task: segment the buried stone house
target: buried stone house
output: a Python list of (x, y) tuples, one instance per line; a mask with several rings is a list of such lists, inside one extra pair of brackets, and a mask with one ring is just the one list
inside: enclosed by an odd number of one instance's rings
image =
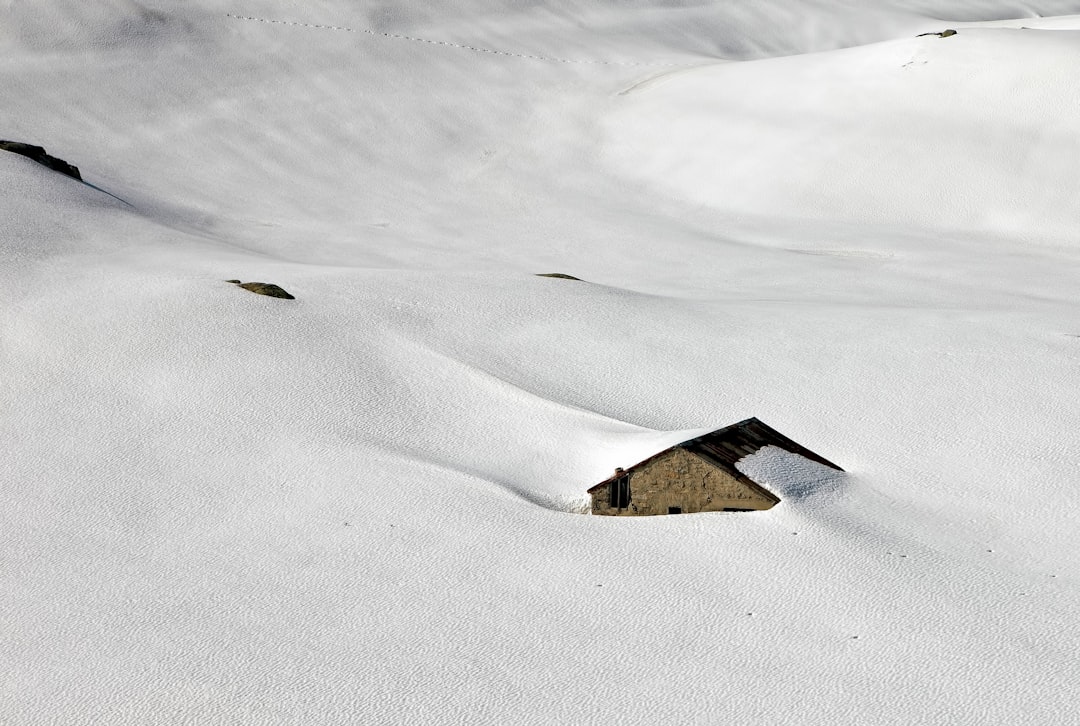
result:
[(752, 418), (669, 448), (627, 469), (617, 469), (613, 476), (588, 490), (591, 497), (591, 513), (599, 515), (636, 516), (719, 511), (748, 511), (769, 509), (781, 500), (777, 496), (736, 468), (736, 463), (765, 447), (772, 446), (840, 471), (840, 467), (796, 443), (757, 419)]

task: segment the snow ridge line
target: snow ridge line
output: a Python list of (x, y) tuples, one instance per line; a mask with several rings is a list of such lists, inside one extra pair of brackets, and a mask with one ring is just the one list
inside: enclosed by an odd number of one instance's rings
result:
[(678, 67), (690, 64), (658, 62), (609, 61), (582, 59), (570, 59), (506, 51), (425, 38), (358, 28), (272, 19), (226, 13), (225, 17), (233, 19), (322, 30), (329, 30), (342, 32), (361, 33), (373, 36), (456, 48), (479, 53), (541, 61), (553, 63), (634, 67), (648, 66), (653, 67)]

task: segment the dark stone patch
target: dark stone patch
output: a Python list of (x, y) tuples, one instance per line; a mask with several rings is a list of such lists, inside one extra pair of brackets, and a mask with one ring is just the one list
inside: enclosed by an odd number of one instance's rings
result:
[(941, 32), (936, 32), (924, 33), (915, 37), (934, 36), (941, 38), (945, 38), (957, 35), (957, 31), (953, 29), (947, 29)]
[(82, 181), (81, 175), (77, 167), (46, 153), (43, 147), (15, 141), (0, 140), (0, 149), (25, 156), (53, 170), (78, 180)]
[(284, 299), (295, 299), (295, 297), (279, 286), (275, 284), (259, 282), (252, 282), (242, 283), (231, 280), (227, 281), (235, 284), (244, 289), (254, 293)]
[(539, 273), (535, 276), (562, 279), (577, 281), (581, 281), (581, 279), (567, 274), (561, 273)]

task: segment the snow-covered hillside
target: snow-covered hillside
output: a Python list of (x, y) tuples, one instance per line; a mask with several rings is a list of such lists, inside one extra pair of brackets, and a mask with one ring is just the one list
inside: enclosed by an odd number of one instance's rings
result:
[[(85, 184), (0, 151), (0, 623), (0, 724), (694, 723), (813, 724), (1070, 724), (1079, 669), (1080, 558), (1073, 541), (1080, 503), (1073, 486), (1080, 457), (1078, 274), (1080, 2), (775, 0), (747, 3), (668, 0), (376, 2), (13, 0), (0, 4), (0, 138), (37, 144), (80, 168)], [(587, 487), (675, 442), (755, 415), (849, 472), (805, 487), (790, 479), (799, 466), (767, 453), (745, 462), (785, 498), (769, 512), (628, 519), (580, 516)], [(297, 299), (254, 296), (228, 280), (276, 282)]]

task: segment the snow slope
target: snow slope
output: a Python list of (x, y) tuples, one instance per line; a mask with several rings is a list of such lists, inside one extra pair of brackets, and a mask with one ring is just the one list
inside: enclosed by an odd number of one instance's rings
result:
[[(14, 155), (0, 153), (0, 492), (0, 723), (515, 723), (1074, 724), (1080, 562), (1075, 549), (1078, 382), (1076, 121), (1080, 2), (648, 2), (410, 2), (12, 2), (1, 5), (3, 138), (37, 143), (82, 169), (84, 185)], [(770, 512), (613, 520), (579, 515), (587, 486), (673, 442), (754, 415), (849, 471), (800, 488), (799, 465), (767, 451), (750, 461), (786, 499)], [(224, 279), (280, 283), (296, 301), (252, 296)], [(956, 37), (913, 37), (952, 26)], [(534, 276), (570, 272), (583, 283)]]
[(1069, 79), (1080, 58), (1080, 32), (1008, 28), (964, 28), (956, 36), (908, 38), (839, 51), (686, 71), (667, 71), (624, 92), (635, 97), (622, 105), (612, 133), (620, 141), (618, 163), (636, 176), (661, 183), (677, 196), (722, 209), (772, 218), (778, 209), (790, 217), (883, 223), (907, 229), (945, 230), (1051, 241), (1068, 238), (1080, 213), (1072, 166), (1080, 150), (1074, 131), (1080, 121), (1080, 96)]

